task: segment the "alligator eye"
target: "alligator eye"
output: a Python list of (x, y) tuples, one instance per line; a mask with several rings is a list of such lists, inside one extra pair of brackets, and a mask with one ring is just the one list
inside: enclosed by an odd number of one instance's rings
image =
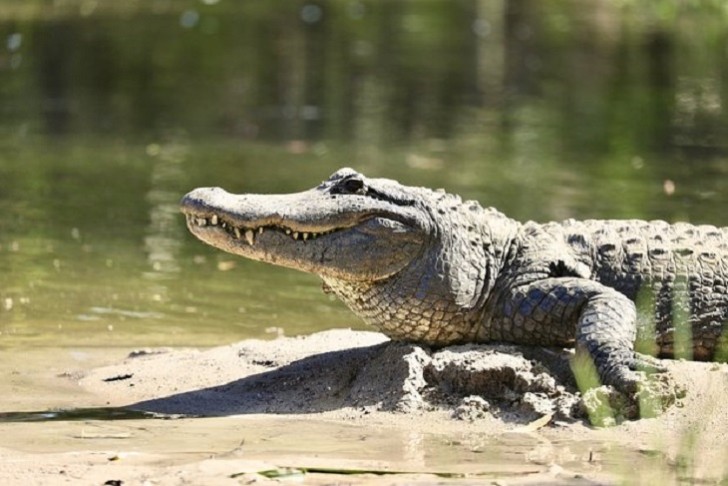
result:
[(363, 194), (364, 182), (360, 179), (353, 178), (347, 180), (343, 182), (342, 186), (343, 192), (354, 194)]

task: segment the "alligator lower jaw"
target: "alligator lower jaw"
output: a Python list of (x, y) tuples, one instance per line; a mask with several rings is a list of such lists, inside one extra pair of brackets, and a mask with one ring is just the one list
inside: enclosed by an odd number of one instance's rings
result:
[(314, 239), (346, 228), (337, 228), (324, 231), (301, 231), (282, 226), (273, 225), (247, 226), (233, 223), (222, 219), (216, 215), (206, 217), (187, 214), (186, 217), (188, 226), (194, 232), (197, 230), (204, 230), (207, 228), (218, 228), (223, 230), (233, 239), (246, 241), (250, 246), (254, 245), (257, 237), (267, 231), (272, 231), (287, 235), (294, 240), (299, 241), (306, 241), (310, 239)]

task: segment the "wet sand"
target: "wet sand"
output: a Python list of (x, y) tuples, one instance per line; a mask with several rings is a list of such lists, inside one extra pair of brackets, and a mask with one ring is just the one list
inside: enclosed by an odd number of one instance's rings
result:
[[(627, 421), (609, 428), (592, 427), (573, 410), (568, 380), (558, 367), (559, 357), (540, 356), (551, 363), (545, 368), (515, 347), (466, 347), (437, 353), (414, 346), (389, 343), (378, 333), (335, 330), (298, 338), (280, 338), (270, 341), (251, 340), (206, 350), (184, 349), (61, 349), (5, 350), (0, 370), (6, 378), (0, 385), (6, 419), (0, 423), (0, 479), (3, 484), (104, 484), (107, 480), (130, 484), (240, 484), (276, 481), (258, 473), (274, 470), (313, 484), (350, 483), (427, 484), (444, 483), (477, 484), (495, 480), (510, 484), (563, 483), (577, 484), (614, 483), (670, 484), (689, 479), (714, 482), (728, 479), (728, 364), (666, 362), (676, 383), (687, 388), (687, 395), (657, 418)], [(70, 420), (27, 421), (41, 416), (6, 413), (88, 408), (102, 411)], [(115, 418), (102, 412), (110, 407), (122, 407), (157, 414), (156, 418)], [(471, 395), (469, 386), (486, 390), (478, 397)], [(485, 352), (489, 366), (478, 364)], [(301, 477), (300, 468), (314, 470)]]

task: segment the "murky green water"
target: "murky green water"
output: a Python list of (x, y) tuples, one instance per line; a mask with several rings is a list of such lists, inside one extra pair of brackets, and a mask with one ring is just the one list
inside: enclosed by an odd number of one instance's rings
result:
[(240, 192), (284, 192), (312, 187), (342, 165), (415, 185), (439, 186), (498, 208), (519, 219), (608, 218), (658, 218), (728, 225), (727, 194), (728, 11), (721, 2), (472, 0), (231, 2), (226, 0), (118, 2), (58, 0), (54, 2), (5, 0), (0, 7), (0, 345), (207, 345), (278, 332), (297, 334), (332, 327), (361, 325), (344, 307), (321, 293), (316, 277), (237, 259), (206, 247), (188, 235), (176, 207), (179, 197), (194, 186), (216, 185)]

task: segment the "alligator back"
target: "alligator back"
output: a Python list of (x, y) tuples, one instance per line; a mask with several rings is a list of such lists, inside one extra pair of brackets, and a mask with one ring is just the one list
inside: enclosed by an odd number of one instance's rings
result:
[(666, 358), (682, 353), (693, 359), (712, 359), (728, 315), (728, 228), (719, 228), (709, 225), (671, 224), (661, 221), (602, 221), (590, 220), (581, 222), (569, 220), (562, 224), (565, 241), (578, 261), (591, 268), (591, 278), (622, 293), (637, 303), (643, 317), (638, 324), (638, 333), (657, 335), (657, 354)]

